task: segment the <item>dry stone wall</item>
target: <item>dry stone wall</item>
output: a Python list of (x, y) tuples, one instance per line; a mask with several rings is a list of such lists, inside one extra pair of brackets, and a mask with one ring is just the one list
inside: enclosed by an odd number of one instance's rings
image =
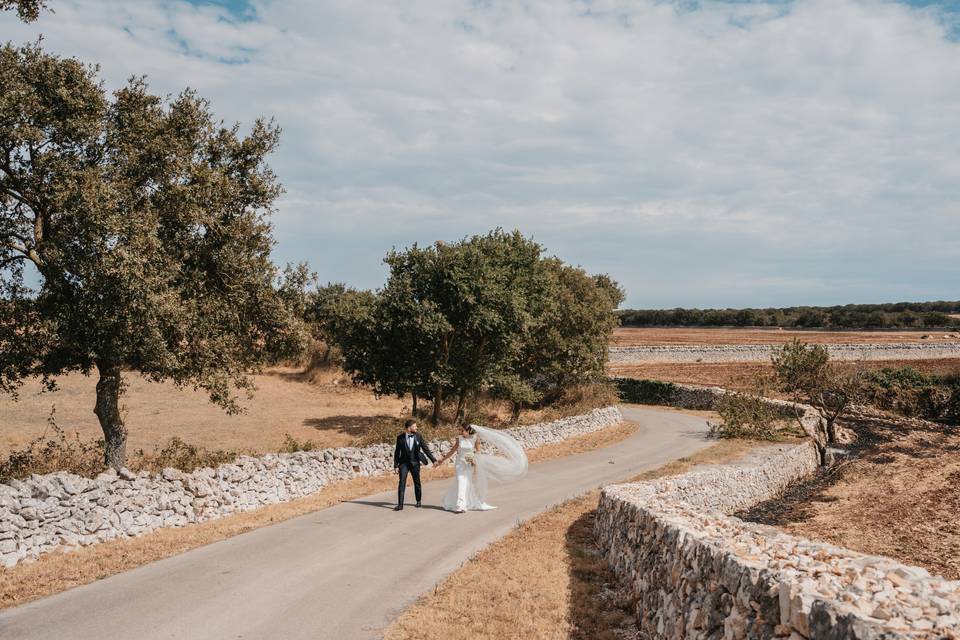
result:
[[(769, 345), (732, 345), (710, 346), (691, 345), (687, 346), (668, 345), (664, 346), (644, 346), (610, 347), (609, 352), (609, 362), (615, 364), (667, 362), (684, 363), (769, 362), (773, 347)], [(945, 343), (837, 344), (826, 345), (832, 359), (854, 361), (931, 359), (960, 357), (960, 343)]]
[[(187, 473), (170, 468), (157, 475), (109, 471), (91, 480), (64, 472), (32, 477), (0, 486), (0, 563), (7, 567), (65, 546), (85, 546), (116, 538), (136, 536), (159, 528), (197, 523), (311, 494), (334, 482), (392, 471), (393, 446), (383, 444), (359, 448), (344, 448), (240, 458), (234, 463)], [(535, 448), (618, 424), (623, 420), (619, 408), (610, 406), (577, 416), (508, 430), (526, 448)], [(446, 440), (429, 443), (435, 453), (445, 454), (451, 445)]]
[[(725, 395), (733, 392), (720, 387), (684, 384), (680, 383), (667, 383), (654, 403), (685, 409), (698, 410), (711, 410), (715, 408), (717, 401)], [(806, 433), (818, 433), (822, 417), (812, 406), (778, 399), (766, 398), (762, 400), (782, 418), (792, 420), (799, 420)], [(612, 377), (612, 381), (619, 386), (622, 381), (631, 382), (631, 379)], [(632, 401), (621, 394), (621, 400), (625, 402)]]
[(809, 444), (768, 448), (745, 463), (721, 466), (662, 480), (604, 487), (594, 529), (606, 558), (636, 601), (636, 616), (643, 637), (680, 639), (758, 638), (895, 640), (901, 638), (960, 638), (960, 583), (932, 577), (923, 569), (788, 535), (773, 528), (743, 521), (728, 514), (779, 494), (787, 485), (814, 472), (818, 466), (815, 448)]

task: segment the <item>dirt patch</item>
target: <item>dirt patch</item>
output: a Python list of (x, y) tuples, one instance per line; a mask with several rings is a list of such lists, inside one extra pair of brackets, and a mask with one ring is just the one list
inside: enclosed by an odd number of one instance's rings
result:
[(858, 448), (854, 459), (792, 488), (783, 497), (763, 503), (740, 515), (746, 519), (777, 526), (795, 535), (822, 540), (869, 554), (888, 556), (908, 564), (920, 566), (949, 579), (960, 579), (960, 466), (960, 428), (872, 412), (845, 423), (858, 434)]
[[(315, 494), (303, 498), (186, 527), (162, 529), (137, 538), (117, 540), (64, 552), (56, 552), (42, 556), (36, 561), (23, 563), (11, 568), (0, 568), (0, 610), (75, 587), (207, 544), (364, 496), (395, 489), (397, 480), (393, 474), (368, 478), (360, 478), (333, 485)], [(534, 463), (604, 447), (633, 435), (639, 427), (632, 423), (622, 423), (615, 426), (528, 451), (529, 460)], [(428, 480), (453, 477), (452, 464), (435, 470), (430, 469)]]
[(831, 344), (870, 344), (960, 342), (960, 333), (940, 331), (829, 331), (803, 330), (782, 330), (774, 328), (667, 328), (621, 327), (614, 331), (610, 346), (724, 345), (779, 345), (796, 338), (808, 343)]
[[(752, 388), (753, 382), (758, 375), (772, 375), (773, 371), (772, 365), (764, 363), (653, 363), (649, 364), (608, 364), (608, 371), (611, 375), (692, 384), (717, 386), (737, 390), (747, 390)], [(920, 372), (931, 375), (945, 375), (960, 372), (960, 359), (933, 359), (929, 360), (884, 360), (844, 364), (840, 366), (858, 366), (871, 370), (886, 368), (898, 368), (909, 366)]]
[[(599, 639), (610, 640), (637, 637), (632, 610), (633, 602), (618, 587), (617, 581), (595, 545), (592, 530), (599, 493), (594, 491), (563, 504), (520, 525), (511, 533), (479, 553), (469, 562), (402, 614), (385, 632), (386, 640), (427, 640), (464, 637), (477, 638)], [(755, 446), (744, 441), (724, 441), (689, 457), (671, 463), (633, 479), (638, 481), (682, 473), (697, 465), (730, 462)]]

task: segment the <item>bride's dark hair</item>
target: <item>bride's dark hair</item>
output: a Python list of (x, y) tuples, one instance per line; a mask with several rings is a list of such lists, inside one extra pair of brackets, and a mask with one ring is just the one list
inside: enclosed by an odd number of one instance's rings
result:
[(473, 426), (468, 424), (462, 426), (462, 430), (467, 432), (467, 433), (471, 435), (475, 434), (475, 430)]

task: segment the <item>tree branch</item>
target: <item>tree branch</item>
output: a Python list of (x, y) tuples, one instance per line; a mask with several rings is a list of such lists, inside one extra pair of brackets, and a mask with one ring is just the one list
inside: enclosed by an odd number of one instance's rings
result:
[(25, 245), (10, 241), (8, 241), (3, 244), (4, 248), (21, 253), (25, 258), (28, 254), (29, 250)]
[(0, 261), (0, 269), (4, 269), (9, 265), (19, 260), (25, 260), (29, 258), (25, 255), (14, 255)]

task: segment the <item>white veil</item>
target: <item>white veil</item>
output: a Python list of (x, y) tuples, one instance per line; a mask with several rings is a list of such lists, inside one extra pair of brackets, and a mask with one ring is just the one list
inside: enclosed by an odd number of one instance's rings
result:
[(515, 480), (525, 475), (528, 468), (528, 459), (522, 447), (518, 441), (502, 431), (476, 425), (471, 425), (479, 438), (484, 444), (502, 455), (494, 455), (490, 453), (480, 453), (475, 456), (475, 488), (477, 496), (482, 504), (486, 504), (487, 489), (489, 479), (493, 479), (501, 482)]

